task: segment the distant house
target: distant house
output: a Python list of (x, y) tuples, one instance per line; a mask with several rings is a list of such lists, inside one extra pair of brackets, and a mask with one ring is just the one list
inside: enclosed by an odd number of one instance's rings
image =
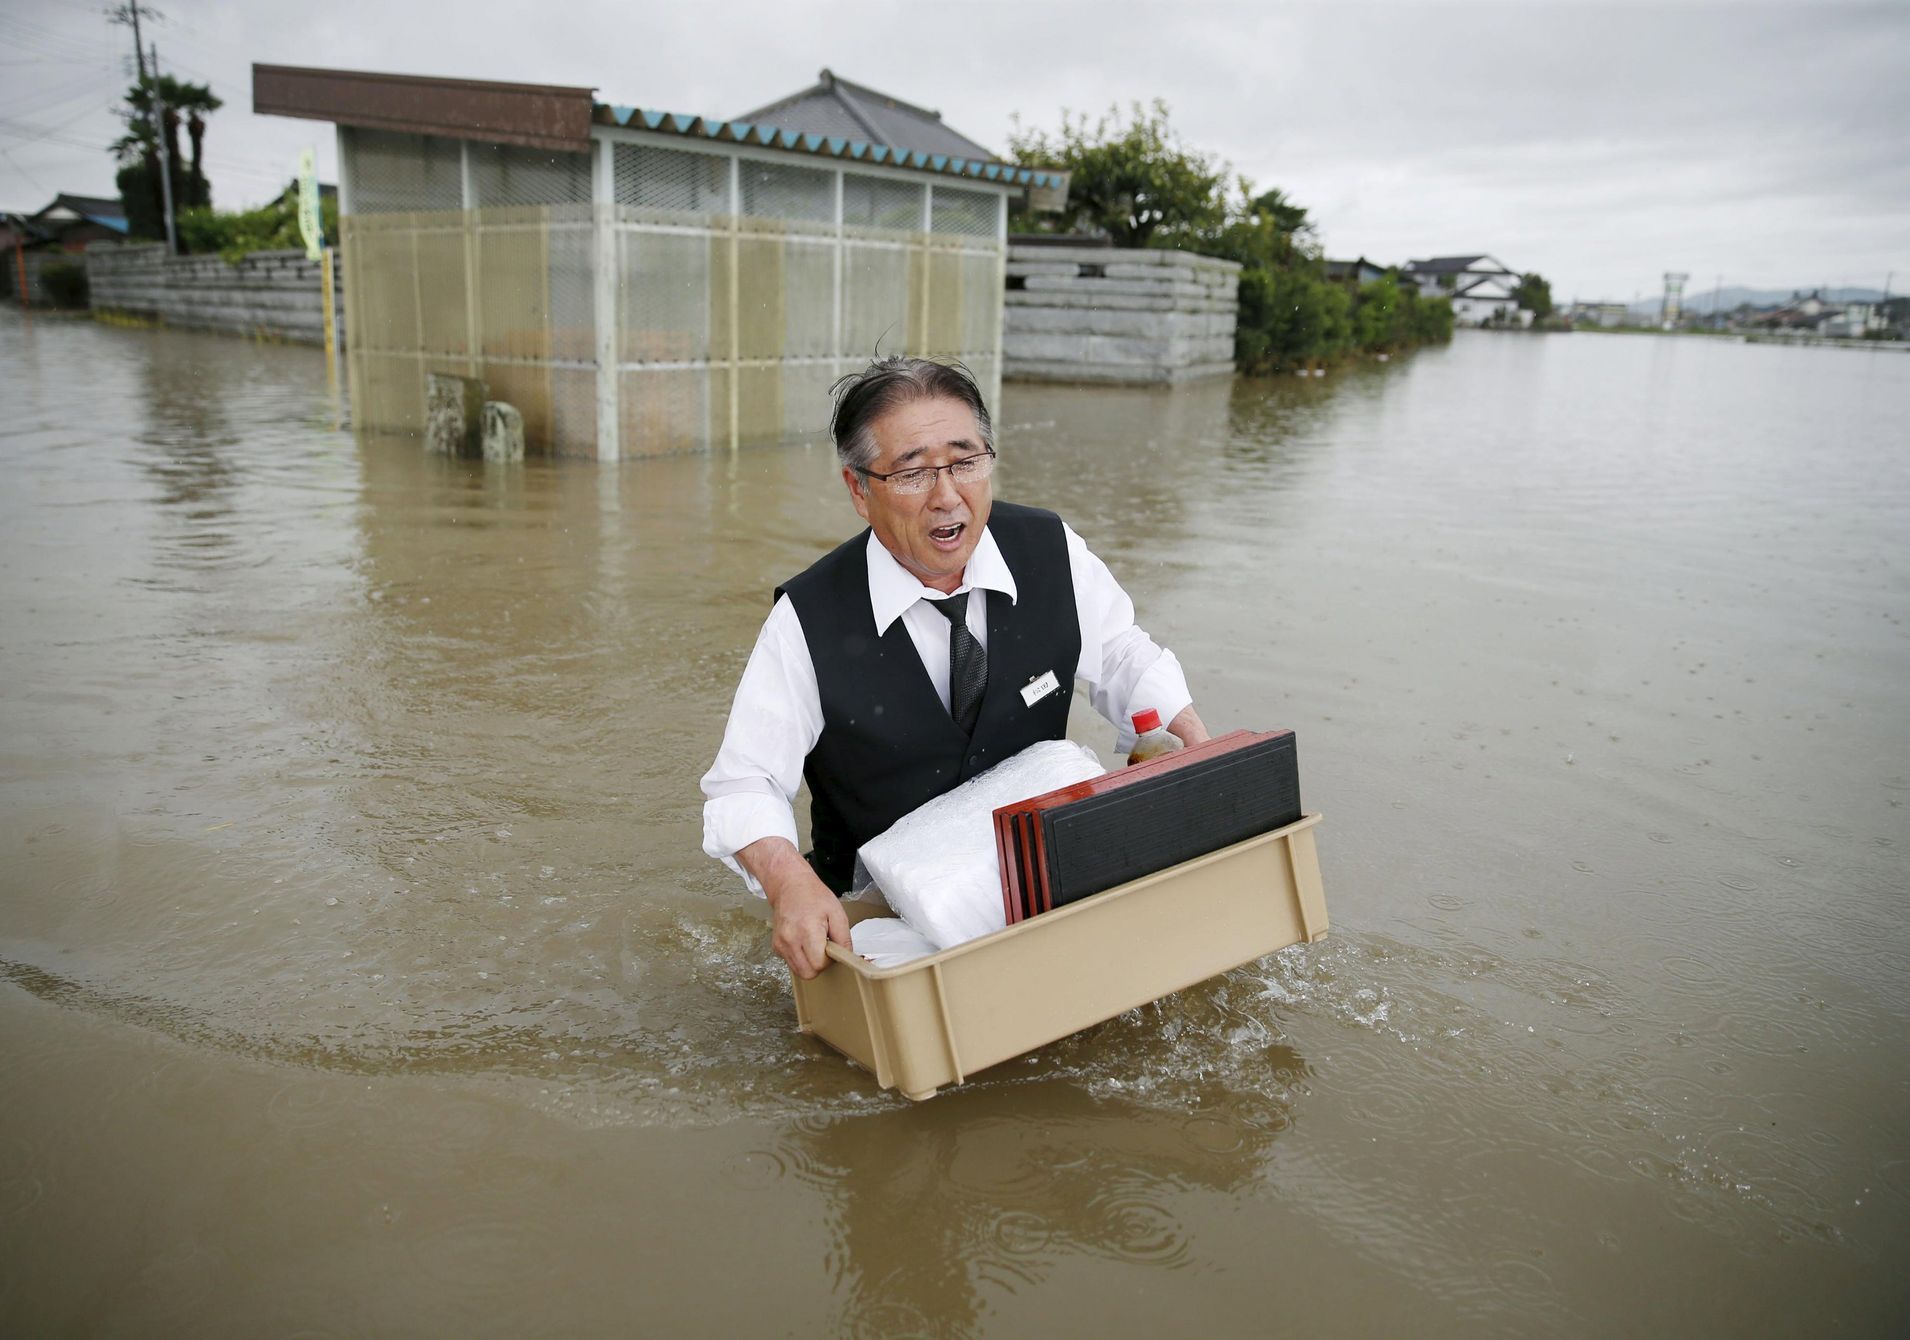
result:
[(1626, 304), (1615, 302), (1576, 302), (1566, 310), (1566, 317), (1576, 326), (1596, 326), (1604, 328), (1614, 328), (1626, 325), (1630, 317)]
[(924, 109), (883, 92), (841, 78), (826, 67), (820, 71), (817, 84), (737, 116), (734, 121), (776, 125), (796, 131), (874, 143), (927, 154), (944, 154), (973, 161), (1003, 162), (997, 154), (943, 123), (939, 111)]
[(124, 241), (128, 233), (128, 225), (123, 206), (119, 199), (72, 195), (61, 192), (53, 202), (27, 218), (27, 223), (40, 234), (40, 243), (68, 252), (81, 252), (91, 242), (101, 240)]
[(20, 279), (24, 275), (26, 300), (36, 306), (48, 304), (50, 295), (44, 285), (42, 271), (49, 265), (56, 266), (68, 260), (68, 253), (80, 254), (89, 243), (101, 240), (125, 240), (128, 226), (119, 200), (61, 193), (49, 204), (32, 214), (0, 214), (0, 247), (18, 255), (0, 257), (4, 263), (4, 277), (0, 279), (0, 293), (17, 299)]
[[(885, 145), (914, 155), (939, 156), (976, 163), (1007, 165), (1006, 159), (942, 121), (940, 111), (917, 106), (885, 92), (845, 79), (825, 67), (818, 72), (818, 83), (736, 117), (738, 123), (777, 125), (803, 134)], [(1058, 210), (1066, 201), (1067, 173), (1051, 173), (1046, 185), (1024, 184), (1021, 202), (1039, 210)]]
[(1385, 277), (1388, 269), (1362, 256), (1353, 260), (1324, 260), (1325, 273), (1328, 280), (1358, 287)]
[(1760, 311), (1744, 323), (1750, 328), (1786, 332), (1846, 335), (1861, 332), (1868, 324), (1868, 314), (1850, 311), (1862, 304), (1833, 304), (1823, 299), (1818, 291), (1807, 294), (1794, 294), (1790, 303)]
[(14, 212), (0, 212), (0, 250), (11, 251), (20, 246), (30, 245), (39, 240), (41, 235), (30, 223), (27, 215)]
[(1881, 303), (1849, 302), (1827, 307), (1816, 328), (1819, 335), (1849, 338), (1863, 338), (1872, 334), (1881, 334), (1889, 328), (1889, 322), (1882, 310)]
[(1488, 323), (1530, 325), (1533, 314), (1520, 309), (1514, 292), (1521, 276), (1487, 254), (1409, 260), (1402, 275), (1416, 283), (1422, 296), (1450, 298), (1457, 323), (1479, 326)]

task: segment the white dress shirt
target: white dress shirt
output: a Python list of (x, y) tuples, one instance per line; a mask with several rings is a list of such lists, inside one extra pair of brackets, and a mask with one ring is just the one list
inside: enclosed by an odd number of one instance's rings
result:
[[(798, 616), (786, 594), (772, 608), (740, 680), (717, 759), (701, 781), (704, 794), (704, 851), (742, 875), (753, 893), (763, 889), (735, 860), (735, 852), (764, 837), (781, 836), (800, 847), (792, 808), (805, 762), (824, 726), (815, 669)], [(1135, 624), (1133, 605), (1106, 565), (1063, 523), (1082, 644), (1075, 676), (1086, 685), (1092, 706), (1117, 727), (1117, 750), (1132, 746), (1131, 714), (1154, 707), (1165, 724), (1192, 702), (1178, 659)], [(946, 594), (920, 584), (871, 533), (866, 548), (870, 600), (878, 636), (901, 619), (946, 710), (949, 704), (949, 620), (928, 602)], [(988, 641), (986, 603), (994, 599), (1017, 600), (1016, 582), (991, 532), (985, 527), (957, 592), (970, 590), (966, 624), (985, 649)]]

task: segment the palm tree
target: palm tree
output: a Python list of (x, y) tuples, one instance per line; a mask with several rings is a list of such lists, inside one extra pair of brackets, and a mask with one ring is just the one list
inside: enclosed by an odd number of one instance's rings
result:
[[(128, 131), (109, 148), (121, 165), (117, 179), (131, 234), (136, 236), (164, 238), (163, 195), (157, 162), (159, 134), (163, 134), (168, 157), (175, 210), (210, 205), (210, 189), (203, 172), (204, 117), (224, 105), (208, 86), (161, 75), (155, 80), (149, 76), (129, 88), (120, 115)], [(184, 117), (193, 147), (189, 166), (179, 153), (179, 127)], [(155, 101), (165, 108), (155, 133)]]

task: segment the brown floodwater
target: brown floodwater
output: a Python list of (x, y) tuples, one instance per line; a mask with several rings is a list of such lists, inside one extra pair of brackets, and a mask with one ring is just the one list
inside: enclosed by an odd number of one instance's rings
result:
[[(1910, 1320), (1910, 935), (1905, 904), (1910, 782), (1910, 357), (1654, 337), (1461, 335), (1450, 347), (1330, 376), (1149, 392), (1008, 386), (997, 494), (1062, 510), (1127, 583), (1149, 628), (1180, 653), (1211, 726), (1296, 729), (1308, 808), (1317, 810), (1333, 932), (910, 1105), (802, 1036), (758, 904), (701, 852), (698, 788), (771, 587), (856, 526), (822, 444), (623, 464), (452, 462), (338, 430), (314, 351), (4, 313), (0, 334), (0, 1329), (14, 1335), (703, 1334), (1889, 1334)], [(1079, 704), (1073, 733), (1108, 756), (1113, 732)]]

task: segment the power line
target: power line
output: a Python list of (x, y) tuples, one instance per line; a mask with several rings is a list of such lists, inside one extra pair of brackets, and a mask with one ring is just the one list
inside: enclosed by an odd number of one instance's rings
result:
[(78, 98), (96, 95), (99, 91), (99, 81), (97, 75), (86, 75), (52, 89), (12, 101), (0, 107), (0, 115), (30, 110), (42, 111), (61, 106)]
[(0, 149), (0, 157), (4, 157), (13, 167), (17, 171), (40, 190), (51, 195), (59, 194), (45, 185), (14, 158), (10, 150)]
[(28, 134), (22, 139), (22, 143), (33, 143), (40, 139), (52, 136), (81, 120), (100, 112), (110, 112), (110, 108), (90, 107), (56, 125), (48, 127), (37, 127), (5, 117), (0, 117), (0, 127), (12, 127), (17, 129), (8, 129), (4, 133), (18, 134), (24, 131), (33, 133)]
[(0, 27), (11, 28), (10, 42), (44, 56), (89, 59), (99, 59), (103, 53), (101, 48), (84, 41), (27, 24), (10, 15), (0, 14)]
[(95, 57), (75, 58), (40, 56), (35, 58), (16, 60), (0, 60), (0, 67), (58, 64), (87, 65), (97, 69), (108, 69), (116, 67), (119, 63), (119, 58), (103, 59)]

